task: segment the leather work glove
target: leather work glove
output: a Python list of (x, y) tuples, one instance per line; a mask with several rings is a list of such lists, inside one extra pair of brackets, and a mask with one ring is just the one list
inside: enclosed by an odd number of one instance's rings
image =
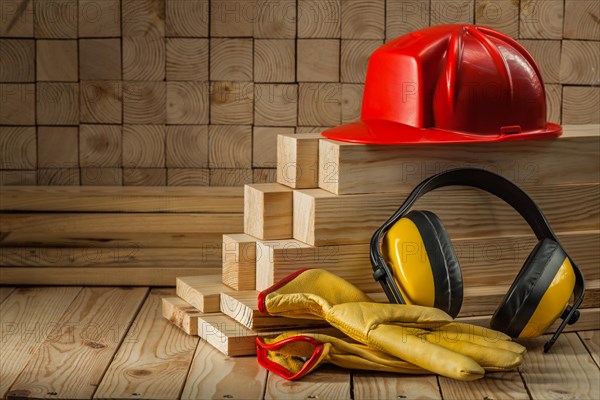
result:
[(273, 339), (257, 338), (257, 356), (259, 364), (282, 377), (289, 380), (296, 380), (308, 374), (323, 364), (329, 363), (343, 368), (412, 374), (426, 374), (430, 372), (407, 362), (359, 343), (351, 343), (343, 339), (327, 335), (311, 333), (286, 332)]
[(260, 311), (266, 314), (294, 318), (322, 319), (353, 339), (376, 350), (383, 352), (440, 375), (461, 380), (475, 380), (484, 376), (485, 371), (503, 371), (513, 369), (522, 363), (525, 348), (514, 342), (505, 334), (478, 326), (454, 323), (449, 315), (438, 309), (424, 306), (375, 303), (364, 293), (348, 282), (324, 270), (310, 269), (296, 272), (259, 294), (258, 304)]

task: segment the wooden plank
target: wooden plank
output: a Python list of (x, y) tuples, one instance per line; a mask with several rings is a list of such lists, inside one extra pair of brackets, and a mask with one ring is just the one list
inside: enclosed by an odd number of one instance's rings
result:
[(350, 371), (328, 366), (325, 366), (301, 379), (296, 381), (288, 381), (273, 373), (269, 373), (266, 386), (265, 399), (270, 400), (283, 398), (292, 400), (299, 399), (351, 399), (351, 380)]
[[(279, 280), (298, 270), (308, 266), (328, 270), (346, 279), (366, 292), (377, 292), (381, 290), (379, 285), (372, 277), (372, 270), (369, 258), (369, 244), (351, 245), (333, 245), (316, 247), (291, 239), (292, 240), (257, 241), (257, 275), (256, 286), (257, 290), (264, 290)], [(453, 245), (461, 266), (465, 287), (504, 285), (510, 285), (537, 242), (533, 235), (517, 236), (497, 237), (453, 240)], [(579, 266), (588, 280), (600, 280), (600, 272), (597, 267), (600, 256), (600, 231), (559, 235), (562, 243)], [(407, 250), (407, 257), (421, 257), (421, 249)]]
[(279, 134), (277, 140), (277, 182), (295, 189), (308, 188), (314, 188), (318, 187), (318, 155), (319, 141), (322, 136), (318, 133), (308, 133), (304, 134)]
[(590, 68), (591, 65), (597, 65), (600, 61), (600, 46), (598, 42), (569, 40), (564, 40), (562, 43), (562, 48), (560, 65), (561, 79), (561, 83), (566, 84), (591, 85), (597, 84), (600, 80), (600, 72), (595, 68)]
[(553, 398), (595, 398), (600, 391), (600, 380), (598, 380), (598, 367), (595, 363), (576, 333), (566, 333), (561, 336), (548, 353), (543, 353), (543, 346), (550, 336), (544, 336), (522, 342), (528, 350), (524, 357), (524, 362), (519, 368), (532, 400)]
[(174, 295), (173, 289), (165, 290), (153, 289), (144, 303), (133, 324), (104, 376), (95, 393), (93, 398), (127, 398), (168, 399), (177, 398), (183, 388), (192, 358), (199, 339), (197, 337), (189, 336), (161, 317), (161, 298)]
[(292, 190), (285, 186), (275, 183), (255, 184), (245, 186), (244, 215), (244, 232), (257, 238), (265, 240), (287, 238), (291, 237), (292, 233)]
[(327, 325), (323, 321), (300, 319), (296, 319), (281, 317), (275, 317), (262, 314), (258, 309), (257, 297), (259, 292), (255, 291), (236, 291), (238, 292), (221, 293), (221, 312), (230, 317), (249, 329), (261, 330), (262, 329), (293, 329)]
[(597, 365), (600, 367), (600, 330), (591, 330), (589, 331), (577, 332), (578, 335), (589, 352)]
[(0, 304), (2, 304), (10, 295), (15, 289), (15, 287), (4, 286), (0, 286)]
[(177, 276), (184, 276), (204, 274), (210, 275), (219, 274), (222, 270), (218, 267), (210, 268), (167, 268), (163, 267), (155, 268), (122, 268), (118, 267), (104, 268), (99, 267), (89, 268), (57, 267), (0, 267), (0, 285), (75, 285), (98, 286), (174, 286)]
[(256, 285), (256, 243), (257, 239), (247, 234), (227, 234), (223, 235), (222, 252), (222, 282), (236, 290), (254, 290)]
[(457, 400), (470, 398), (493, 399), (505, 399), (526, 400), (530, 399), (529, 395), (520, 375), (517, 371), (512, 371), (508, 372), (498, 372), (486, 374), (484, 379), (469, 382), (456, 380), (443, 377), (439, 377), (439, 383), (443, 399), (457, 399)]
[(91, 398), (105, 371), (110, 363), (147, 293), (148, 288), (83, 288), (62, 317), (56, 324), (63, 328), (46, 339), (33, 355), (24, 370), (12, 386), (8, 396), (22, 396), (30, 398), (50, 398), (74, 399)]
[[(296, 190), (293, 196), (294, 201), (293, 210), (293, 237), (308, 244), (314, 245), (368, 243), (374, 231), (382, 225), (397, 209), (404, 201), (409, 193), (382, 193), (339, 196), (318, 189)], [(513, 208), (498, 198), (478, 189), (468, 188), (443, 188), (425, 196), (417, 202), (413, 209), (433, 211), (438, 215), (452, 238), (471, 238), (497, 236), (506, 236), (531, 233), (531, 228)], [(600, 229), (600, 183), (589, 184), (536, 186), (525, 190), (543, 211), (555, 231), (568, 232)], [(581, 203), (577, 216), (569, 211), (569, 204)]]
[(212, 312), (220, 312), (220, 300), (222, 292), (232, 291), (232, 289), (221, 283), (221, 274), (215, 274), (216, 275), (192, 276), (178, 277), (176, 284), (178, 296), (200, 311), (205, 313)]
[(198, 318), (206, 314), (201, 312), (185, 301), (178, 297), (164, 297), (162, 300), (162, 316), (176, 326), (189, 335), (198, 335)]
[(45, 232), (54, 233), (59, 232), (88, 233), (110, 232), (125, 233), (139, 232), (154, 233), (221, 233), (241, 230), (243, 225), (241, 214), (225, 214), (221, 213), (207, 214), (148, 214), (144, 213), (130, 214), (105, 213), (101, 214), (84, 213), (74, 214), (67, 213), (38, 214), (21, 213), (23, 214), (3, 214), (0, 224), (0, 232)]
[(387, 399), (391, 400), (400, 399), (430, 399), (441, 400), (440, 390), (436, 376), (401, 376), (397, 374), (365, 371), (354, 371), (352, 375), (354, 399), (356, 400)]
[(181, 398), (187, 400), (218, 398), (241, 399), (253, 399), (262, 400), (265, 388), (267, 376), (267, 370), (259, 366), (255, 357), (240, 357), (234, 358), (226, 357), (215, 349), (208, 343), (200, 341), (193, 359)]
[(247, 328), (228, 316), (220, 313), (212, 315), (206, 315), (199, 318), (197, 327), (198, 335), (204, 340), (224, 355), (233, 357), (238, 356), (243, 356), (256, 355), (256, 340), (258, 333)]
[(4, 398), (12, 384), (25, 367), (28, 361), (49, 335), (53, 334), (56, 327), (54, 323), (60, 319), (80, 291), (81, 287), (57, 287), (55, 288), (19, 288), (1, 305), (2, 309), (0, 316), (3, 328), (2, 333), (2, 357), (0, 357), (0, 397)]
[[(600, 182), (600, 158), (597, 150), (600, 143), (600, 129), (590, 125), (588, 134), (565, 126), (563, 138), (555, 140), (541, 140), (514, 142), (448, 145), (408, 146), (366, 146), (321, 139), (319, 153), (319, 187), (336, 194), (373, 193), (381, 192), (410, 191), (425, 178), (448, 169), (464, 166), (484, 168), (497, 173), (523, 186), (569, 183), (581, 183)], [(561, 159), (561, 163), (556, 163), (557, 157)]]

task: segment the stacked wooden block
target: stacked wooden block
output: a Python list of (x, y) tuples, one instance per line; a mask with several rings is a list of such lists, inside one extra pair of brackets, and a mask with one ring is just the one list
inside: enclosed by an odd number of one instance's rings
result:
[[(369, 242), (372, 234), (402, 203), (410, 191), (422, 180), (436, 173), (461, 166), (479, 167), (501, 174), (526, 190), (542, 209), (564, 245), (585, 274), (587, 289), (578, 330), (597, 329), (600, 298), (600, 125), (566, 126), (563, 137), (553, 140), (456, 145), (366, 146), (327, 140), (316, 134), (278, 135), (278, 183), (245, 185), (244, 232), (223, 236), (223, 276), (180, 278), (177, 282), (179, 299), (165, 299), (165, 316), (175, 321), (189, 332), (220, 343), (230, 342), (241, 329), (248, 344), (258, 335), (274, 333), (260, 330), (266, 327), (290, 328), (288, 321), (262, 316), (257, 312), (257, 294), (291, 273), (304, 268), (321, 268), (333, 272), (354, 284), (378, 301), (386, 301), (379, 284), (373, 280), (369, 256)], [(486, 324), (537, 242), (524, 220), (508, 205), (488, 194), (474, 189), (452, 187), (433, 192), (419, 200), (414, 208), (433, 211), (441, 218), (451, 237), (462, 268), (465, 298), (459, 317), (472, 323)], [(209, 336), (216, 332), (200, 312), (219, 312), (218, 318), (229, 331), (218, 330), (217, 339)], [(252, 353), (254, 348), (249, 345), (241, 353)], [(407, 256), (419, 256), (417, 248)], [(208, 295), (212, 307), (206, 308)]]

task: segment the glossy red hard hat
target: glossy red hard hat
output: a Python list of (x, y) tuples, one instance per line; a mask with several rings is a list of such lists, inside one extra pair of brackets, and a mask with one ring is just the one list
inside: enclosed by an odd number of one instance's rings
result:
[(487, 142), (555, 137), (562, 135), (562, 126), (547, 122), (545, 89), (539, 69), (530, 54), (518, 43), (506, 35), (487, 28), (470, 25), (443, 25), (420, 30), (391, 41), (375, 51), (369, 60), (362, 107), (361, 121), (325, 131), (322, 136), (336, 140), (368, 144), (407, 144)]

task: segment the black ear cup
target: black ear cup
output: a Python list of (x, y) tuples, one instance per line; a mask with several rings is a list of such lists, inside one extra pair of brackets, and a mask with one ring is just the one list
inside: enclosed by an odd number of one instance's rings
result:
[(492, 318), (490, 322), (490, 328), (504, 332), (512, 337), (518, 337), (529, 322), (541, 300), (567, 257), (566, 253), (558, 243), (550, 239), (544, 239), (538, 243), (530, 254)]
[(405, 216), (409, 219), (416, 225), (423, 240), (432, 270), (435, 290), (435, 298), (434, 307), (441, 309), (453, 317), (457, 316), (460, 310), (463, 299), (463, 291), (462, 276), (458, 260), (448, 234), (441, 221), (434, 212), (426, 211), (412, 211)]

